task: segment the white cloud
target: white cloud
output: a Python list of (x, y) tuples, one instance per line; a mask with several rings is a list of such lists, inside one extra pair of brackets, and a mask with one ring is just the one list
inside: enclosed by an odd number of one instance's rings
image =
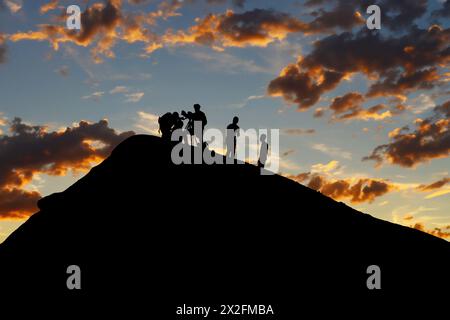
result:
[(83, 96), (82, 99), (92, 99), (96, 101), (97, 101), (102, 97), (104, 96), (105, 92), (101, 91), (96, 91), (98, 92), (95, 92), (89, 95)]
[(403, 220), (398, 217), (411, 216), (415, 219), (418, 216), (420, 216), (420, 220), (425, 222), (426, 221), (434, 219), (439, 219), (439, 217), (438, 216), (432, 217), (429, 215), (423, 214), (425, 213), (434, 212), (439, 210), (439, 208), (419, 206), (420, 207), (413, 207), (406, 205), (408, 206), (403, 206), (396, 208), (395, 207), (392, 211), (392, 219), (394, 223), (401, 223), (402, 221)]
[(126, 99), (125, 102), (136, 103), (140, 101), (143, 97), (144, 96), (144, 92), (135, 92), (137, 93), (133, 93), (125, 94)]
[(298, 172), (301, 168), (300, 166), (293, 161), (288, 159), (284, 159), (279, 157), (275, 157), (274, 155), (272, 156), (275, 160), (278, 159), (280, 167), (280, 169), (287, 170), (293, 172)]
[(138, 120), (137, 121), (134, 125), (135, 128), (145, 133), (147, 133), (158, 136), (161, 134), (157, 131), (159, 130), (159, 126), (158, 122), (159, 116), (151, 113), (147, 113), (143, 111), (139, 111), (138, 113), (137, 111), (138, 116)]
[(116, 86), (108, 92), (112, 95), (117, 94), (123, 94), (125, 98), (125, 102), (130, 103), (136, 103), (140, 101), (144, 97), (145, 93), (143, 92), (131, 92), (130, 94), (130, 88), (127, 87), (122, 85), (118, 85), (120, 86)]
[(23, 5), (22, 0), (4, 0), (5, 5), (7, 6), (11, 13), (15, 14), (21, 10)]
[(420, 94), (420, 95), (412, 100), (413, 107), (412, 112), (415, 114), (420, 114), (425, 112), (430, 109), (435, 107), (436, 105), (433, 99), (428, 95), (424, 94)]
[(335, 170), (340, 168), (339, 161), (335, 160), (333, 160), (326, 164), (322, 164), (320, 163), (312, 165), (311, 170), (312, 173), (329, 173)]
[(263, 99), (267, 96), (263, 95), (251, 95), (253, 96), (249, 96), (247, 99), (247, 101), (256, 100)]
[(449, 172), (447, 171), (439, 171), (441, 172), (437, 172), (433, 173), (433, 176), (442, 177), (444, 177), (449, 176)]
[(352, 155), (350, 152), (341, 150), (340, 148), (335, 147), (331, 147), (324, 144), (314, 144), (312, 147), (313, 149), (324, 153), (330, 156), (336, 157), (335, 156), (350, 160), (352, 159)]
[(251, 101), (264, 99), (267, 97), (264, 95), (252, 95), (246, 98), (241, 102), (232, 104), (230, 106), (234, 108), (239, 108), (237, 109), (243, 108), (247, 106), (249, 101)]
[(297, 60), (302, 54), (302, 46), (298, 40), (298, 39), (291, 41), (287, 39), (282, 39), (284, 40), (274, 42), (271, 46), (265, 48), (264, 55), (261, 55), (261, 57), (269, 66), (271, 73), (275, 75), (286, 66), (285, 63), (290, 60)]
[(127, 93), (128, 92), (128, 88), (125, 86), (117, 86), (108, 92), (111, 94), (123, 93)]
[(270, 73), (269, 69), (258, 65), (252, 60), (239, 58), (228, 53), (215, 51), (213, 52), (195, 51), (190, 53), (192, 57), (205, 63), (206, 62), (208, 66), (214, 70), (233, 74), (238, 73), (243, 73), (247, 72), (254, 73)]
[(72, 58), (75, 63), (83, 70), (88, 77), (89, 78), (85, 81), (94, 85), (98, 84), (98, 80), (96, 75), (94, 74), (93, 69), (94, 69), (91, 61), (81, 54), (81, 49), (78, 48), (74, 46), (64, 45), (63, 44), (64, 51), (65, 49), (65, 54)]

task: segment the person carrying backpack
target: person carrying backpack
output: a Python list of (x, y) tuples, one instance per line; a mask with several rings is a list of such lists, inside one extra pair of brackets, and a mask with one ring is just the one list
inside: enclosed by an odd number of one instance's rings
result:
[(162, 139), (166, 141), (170, 141), (171, 137), (173, 122), (173, 117), (172, 113), (168, 112), (158, 118), (159, 130), (160, 134), (161, 132)]

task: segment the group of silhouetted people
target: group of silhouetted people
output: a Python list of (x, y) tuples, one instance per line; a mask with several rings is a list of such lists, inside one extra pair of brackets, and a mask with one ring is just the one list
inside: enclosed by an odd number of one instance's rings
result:
[[(207, 124), (207, 119), (205, 113), (201, 111), (201, 107), (198, 103), (193, 106), (194, 112), (190, 112), (181, 111), (181, 117), (178, 112), (171, 113), (169, 112), (159, 117), (158, 121), (160, 128), (160, 132), (163, 140), (171, 141), (172, 133), (176, 130), (183, 129), (184, 124), (184, 120), (188, 120), (185, 129), (187, 133), (191, 136), (191, 145), (196, 143), (204, 148), (207, 148), (207, 143), (203, 141), (203, 135), (204, 129)], [(238, 125), (239, 119), (236, 115), (227, 127), (226, 144), (227, 148), (226, 153), (226, 157), (234, 159), (236, 154), (237, 140), (240, 128)], [(267, 159), (269, 146), (266, 140), (267, 136), (263, 133), (260, 137), (261, 147), (258, 162), (258, 167), (263, 168)], [(201, 132), (194, 126), (199, 123), (201, 127)], [(178, 141), (183, 143), (183, 136), (181, 136)]]
[(201, 106), (198, 104), (194, 104), (194, 112), (188, 112), (182, 111), (180, 116), (178, 112), (169, 113), (169, 112), (159, 117), (158, 121), (160, 128), (160, 132), (163, 139), (169, 141), (171, 140), (172, 133), (176, 130), (183, 129), (184, 124), (184, 120), (188, 119), (188, 122), (185, 129), (191, 136), (194, 139), (199, 143), (202, 143), (202, 136), (198, 137), (197, 138), (194, 125), (196, 121), (201, 123), (201, 132), (203, 132), (205, 127), (207, 123), (207, 119), (205, 114), (200, 110)]

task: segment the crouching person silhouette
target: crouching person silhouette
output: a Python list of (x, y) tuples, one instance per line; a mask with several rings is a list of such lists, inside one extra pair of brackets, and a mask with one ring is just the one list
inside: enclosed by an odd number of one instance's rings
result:
[(161, 134), (162, 139), (165, 141), (170, 141), (171, 137), (173, 122), (173, 117), (172, 113), (168, 112), (158, 118), (159, 130)]

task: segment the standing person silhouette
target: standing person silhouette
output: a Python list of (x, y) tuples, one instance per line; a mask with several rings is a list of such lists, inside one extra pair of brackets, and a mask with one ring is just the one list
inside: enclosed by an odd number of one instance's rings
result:
[[(195, 127), (195, 123), (197, 122), (201, 122), (201, 132), (195, 132), (195, 128), (194, 131), (194, 136), (196, 140), (198, 140), (199, 145), (203, 147), (203, 137), (204, 129), (207, 124), (207, 120), (206, 116), (204, 112), (200, 111), (201, 106), (198, 104), (194, 104), (194, 113), (192, 113), (191, 120), (193, 120), (194, 124), (194, 129)], [(199, 134), (199, 136), (196, 135)]]
[(266, 134), (262, 134), (260, 137), (261, 146), (260, 151), (258, 163), (258, 167), (260, 168), (264, 168), (265, 164), (267, 159), (269, 146), (267, 142), (266, 143), (266, 138), (267, 138)]
[(232, 123), (227, 126), (226, 142), (227, 146), (226, 157), (235, 158), (236, 150), (236, 143), (237, 137), (239, 134), (239, 129), (240, 129), (238, 125), (239, 119), (237, 116), (235, 116)]
[(198, 104), (194, 104), (194, 108), (193, 119), (195, 121), (200, 121), (202, 125), (202, 130), (204, 130), (204, 128), (207, 124), (207, 120), (206, 116), (204, 112), (200, 111), (201, 106)]

